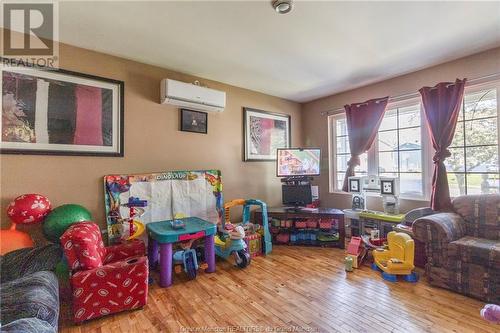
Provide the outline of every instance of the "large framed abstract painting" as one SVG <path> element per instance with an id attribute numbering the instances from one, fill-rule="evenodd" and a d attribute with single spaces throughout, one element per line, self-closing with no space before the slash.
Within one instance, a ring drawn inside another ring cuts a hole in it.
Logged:
<path id="1" fill-rule="evenodd" d="M 276 160 L 277 148 L 289 148 L 291 144 L 291 131 L 290 127 L 291 119 L 290 115 L 278 114 L 245 107 L 244 110 L 244 161 L 271 161 Z"/>
<path id="2" fill-rule="evenodd" d="M 2 106 L 0 150 L 2 154 L 40 154 L 63 155 L 108 156 L 123 156 L 124 82 L 62 70 L 44 70 L 29 68 L 4 69 L 1 74 Z"/>

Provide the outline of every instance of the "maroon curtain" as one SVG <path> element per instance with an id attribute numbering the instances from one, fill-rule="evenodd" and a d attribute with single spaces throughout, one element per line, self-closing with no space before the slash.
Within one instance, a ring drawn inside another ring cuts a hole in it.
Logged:
<path id="1" fill-rule="evenodd" d="M 386 106 L 388 102 L 389 96 L 382 98 L 374 99 L 361 103 L 357 103 L 345 106 L 349 142 L 351 157 L 348 163 L 348 167 L 345 176 L 342 191 L 348 191 L 348 177 L 355 175 L 355 167 L 360 165 L 360 155 L 369 150 L 377 134 L 379 127 L 384 115 Z"/>
<path id="2" fill-rule="evenodd" d="M 435 154 L 433 158 L 434 168 L 432 183 L 431 206 L 433 210 L 447 210 L 451 209 L 451 204 L 446 169 L 444 160 L 451 155 L 448 148 L 452 142 L 463 98 L 466 79 L 461 80 L 456 79 L 455 83 L 447 82 L 442 82 L 433 87 L 424 87 L 419 90 L 421 95 L 424 108 L 424 112 Z"/>

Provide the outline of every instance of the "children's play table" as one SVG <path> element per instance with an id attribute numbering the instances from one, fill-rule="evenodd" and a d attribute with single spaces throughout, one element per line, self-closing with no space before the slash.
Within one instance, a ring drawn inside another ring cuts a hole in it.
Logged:
<path id="1" fill-rule="evenodd" d="M 171 225 L 171 220 L 149 223 L 146 226 L 148 237 L 148 253 L 149 263 L 151 267 L 155 267 L 158 261 L 158 249 L 159 247 L 160 275 L 160 287 L 169 287 L 172 283 L 172 262 L 173 258 L 172 247 L 173 243 L 184 241 L 192 239 L 205 238 L 205 259 L 208 266 L 206 270 L 207 273 L 215 272 L 215 259 L 214 236 L 216 233 L 216 225 L 212 223 L 196 217 L 190 217 L 181 219 L 185 224 L 185 228 L 177 229 L 173 229 Z"/>

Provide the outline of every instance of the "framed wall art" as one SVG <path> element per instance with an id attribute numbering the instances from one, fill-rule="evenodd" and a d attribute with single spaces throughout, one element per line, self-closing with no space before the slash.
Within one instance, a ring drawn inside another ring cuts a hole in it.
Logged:
<path id="1" fill-rule="evenodd" d="M 45 70 L 30 68 L 3 68 L 1 72 L 2 106 L 0 153 L 5 154 L 36 154 L 59 155 L 111 156 L 121 157 L 124 153 L 124 82 L 90 75 L 61 70 Z"/>
<path id="2" fill-rule="evenodd" d="M 276 160 L 277 148 L 289 148 L 291 144 L 291 126 L 290 128 L 291 119 L 290 115 L 274 113 L 244 107 L 244 161 L 271 161 Z"/>
<path id="3" fill-rule="evenodd" d="M 182 131 L 198 133 L 207 134 L 208 122 L 208 115 L 206 112 L 196 111 L 185 109 L 180 109 L 180 130 Z"/>

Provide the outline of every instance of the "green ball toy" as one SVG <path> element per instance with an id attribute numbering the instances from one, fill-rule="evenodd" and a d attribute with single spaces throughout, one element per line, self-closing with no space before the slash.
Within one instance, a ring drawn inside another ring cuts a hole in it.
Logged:
<path id="1" fill-rule="evenodd" d="M 75 204 L 65 204 L 54 209 L 48 214 L 43 223 L 43 232 L 46 239 L 54 243 L 59 243 L 59 239 L 62 235 L 70 226 L 72 224 L 83 221 L 92 221 L 92 215 L 87 209 L 82 206 Z"/>

